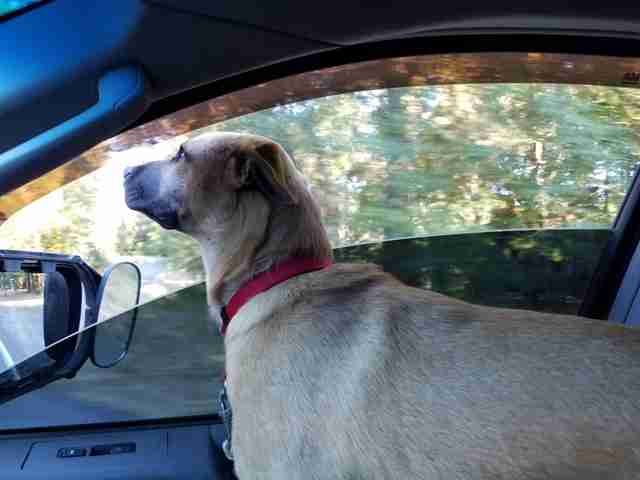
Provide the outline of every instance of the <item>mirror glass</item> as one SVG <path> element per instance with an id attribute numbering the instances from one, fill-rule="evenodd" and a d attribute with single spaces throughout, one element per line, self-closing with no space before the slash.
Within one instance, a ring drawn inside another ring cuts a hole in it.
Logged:
<path id="1" fill-rule="evenodd" d="M 99 307 L 98 316 L 98 323 L 108 320 L 132 309 L 136 305 L 138 301 L 141 278 L 138 268 L 134 264 L 128 263 L 119 263 L 110 268 L 104 273 L 102 282 L 98 296 L 98 303 Z"/>
<path id="2" fill-rule="evenodd" d="M 92 359 L 96 366 L 106 368 L 114 365 L 126 355 L 131 341 L 137 313 L 136 306 L 139 300 L 141 278 L 139 269 L 132 263 L 119 263 L 107 270 L 103 276 L 102 282 L 98 294 L 98 324 L 95 328 L 95 335 Z"/>
<path id="3" fill-rule="evenodd" d="M 0 277 L 0 373 L 43 350 L 46 345 L 43 325 L 44 301 L 44 286 L 46 274 L 21 272 L 15 273 L 9 273 L 1 272 Z"/>

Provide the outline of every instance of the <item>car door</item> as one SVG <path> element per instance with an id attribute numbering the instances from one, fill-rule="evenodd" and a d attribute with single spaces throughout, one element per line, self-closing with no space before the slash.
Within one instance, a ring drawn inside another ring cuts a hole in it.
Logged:
<path id="1" fill-rule="evenodd" d="M 635 245 L 629 238 L 629 221 L 635 216 L 640 145 L 635 133 L 640 116 L 635 106 L 640 94 L 624 82 L 628 59 L 545 52 L 532 44 L 530 52 L 432 53 L 409 56 L 379 54 L 381 58 L 298 73 L 183 107 L 112 137 L 61 167 L 0 198 L 0 209 L 9 217 L 0 228 L 0 247 L 77 253 L 99 273 L 115 262 L 130 261 L 141 267 L 143 282 L 135 329 L 126 357 L 108 369 L 86 362 L 73 378 L 59 380 L 0 406 L 0 473 L 5 478 L 227 478 L 233 467 L 218 448 L 225 434 L 217 408 L 218 393 L 224 379 L 224 345 L 206 308 L 206 285 L 196 243 L 182 234 L 166 231 L 124 205 L 121 180 L 124 167 L 170 156 L 185 139 L 206 131 L 246 131 L 276 138 L 293 154 L 319 201 L 338 261 L 378 263 L 408 284 L 479 304 L 607 318 Z M 118 332 L 119 316 L 80 328 Z M 618 283 L 612 291 L 598 288 L 604 283 Z M 3 290 L 15 296 L 16 288 L 9 286 Z"/>

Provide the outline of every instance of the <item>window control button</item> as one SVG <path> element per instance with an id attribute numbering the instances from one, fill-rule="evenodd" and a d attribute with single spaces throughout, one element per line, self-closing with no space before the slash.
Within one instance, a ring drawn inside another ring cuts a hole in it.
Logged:
<path id="1" fill-rule="evenodd" d="M 136 444 L 131 442 L 132 443 L 127 443 L 95 446 L 91 448 L 90 455 L 93 456 L 107 455 L 127 453 L 131 453 L 135 452 L 136 448 Z"/>
<path id="2" fill-rule="evenodd" d="M 130 453 L 136 450 L 133 444 L 123 444 L 121 445 L 116 445 L 112 446 L 110 450 L 110 454 L 129 453 Z"/>
<path id="3" fill-rule="evenodd" d="M 85 448 L 60 448 L 57 453 L 57 457 L 62 458 L 66 458 L 79 457 L 86 456 L 87 452 Z"/>

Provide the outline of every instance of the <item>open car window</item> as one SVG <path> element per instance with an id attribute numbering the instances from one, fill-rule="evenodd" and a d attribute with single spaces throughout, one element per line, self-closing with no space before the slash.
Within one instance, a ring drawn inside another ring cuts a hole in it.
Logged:
<path id="1" fill-rule="evenodd" d="M 112 138 L 64 166 L 0 199 L 0 211 L 6 219 L 0 227 L 0 248 L 76 253 L 99 271 L 118 261 L 129 260 L 139 265 L 143 274 L 142 299 L 136 330 L 128 357 L 112 369 L 100 370 L 86 364 L 73 381 L 51 384 L 46 391 L 103 406 L 84 417 L 32 418 L 30 426 L 92 421 L 171 417 L 213 413 L 215 393 L 223 377 L 222 342 L 207 319 L 204 277 L 197 244 L 181 233 L 165 231 L 151 220 L 125 207 L 121 173 L 126 166 L 172 157 L 184 140 L 209 130 L 249 132 L 271 137 L 287 148 L 308 180 L 323 210 L 324 221 L 339 261 L 377 262 L 407 283 L 475 303 L 577 314 L 640 160 L 640 91 L 626 85 L 624 73 L 634 66 L 633 61 L 601 57 L 537 54 L 468 54 L 397 58 L 344 66 L 278 80 L 196 105 Z M 5 428 L 28 421 L 3 415 Z M 28 294 L 24 286 L 13 292 Z"/>
<path id="2" fill-rule="evenodd" d="M 325 223 L 335 247 L 409 237 L 520 229 L 610 229 L 634 174 L 640 150 L 636 139 L 638 90 L 598 86 L 505 83 L 404 87 L 341 94 L 282 106 L 250 114 L 165 139 L 152 138 L 147 142 L 109 150 L 104 166 L 44 196 L 13 214 L 0 228 L 0 247 L 79 254 L 98 271 L 115 261 L 134 260 L 143 270 L 142 301 L 151 300 L 204 280 L 196 242 L 181 233 L 166 231 L 143 215 L 129 211 L 124 202 L 121 171 L 129 165 L 170 157 L 187 138 L 212 130 L 255 132 L 278 140 L 291 152 L 309 181 L 323 209 Z M 560 262 L 573 253 L 563 248 L 539 246 L 550 259 Z M 537 247 L 534 241 L 512 246 L 517 252 Z"/>

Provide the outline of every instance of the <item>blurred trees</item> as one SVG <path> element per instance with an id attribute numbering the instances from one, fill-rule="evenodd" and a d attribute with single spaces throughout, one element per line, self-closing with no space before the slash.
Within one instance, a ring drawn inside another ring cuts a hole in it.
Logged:
<path id="1" fill-rule="evenodd" d="M 637 90 L 594 86 L 531 84 L 488 84 L 398 88 L 334 96 L 276 108 L 224 122 L 210 129 L 253 132 L 277 139 L 293 154 L 321 198 L 328 228 L 334 233 L 334 241 L 339 244 L 412 235 L 518 228 L 610 227 L 640 159 L 640 145 L 636 128 L 640 117 L 640 96 Z"/>
<path id="2" fill-rule="evenodd" d="M 275 139 L 289 151 L 309 181 L 323 209 L 326 227 L 335 246 L 401 237 L 511 229 L 588 228 L 610 228 L 640 159 L 640 94 L 634 89 L 593 86 L 542 84 L 468 84 L 364 91 L 295 103 L 235 118 L 189 134 L 194 136 L 206 130 L 251 132 Z M 3 246 L 79 254 L 99 268 L 117 255 L 167 257 L 171 269 L 200 270 L 198 245 L 183 234 L 165 231 L 141 214 L 127 211 L 122 198 L 113 198 L 113 208 L 98 215 L 96 191 L 121 180 L 121 176 L 104 174 L 99 170 L 61 188 L 62 198 L 46 228 L 26 234 L 13 230 L 9 220 L 2 227 Z M 536 245 L 550 260 L 561 262 L 573 257 L 580 243 L 567 242 L 551 247 L 542 243 Z M 105 213 L 122 216 L 109 232 L 98 231 Z M 528 242 L 508 248 L 527 250 Z"/>
<path id="3" fill-rule="evenodd" d="M 50 226 L 39 233 L 40 250 L 69 254 L 76 254 L 82 256 L 85 261 L 100 268 L 104 267 L 107 262 L 105 254 L 96 243 L 96 226 L 100 219 L 96 214 L 96 194 L 99 188 L 99 177 L 95 175 L 88 175 L 62 189 L 62 197 L 61 208 L 55 213 Z"/>

